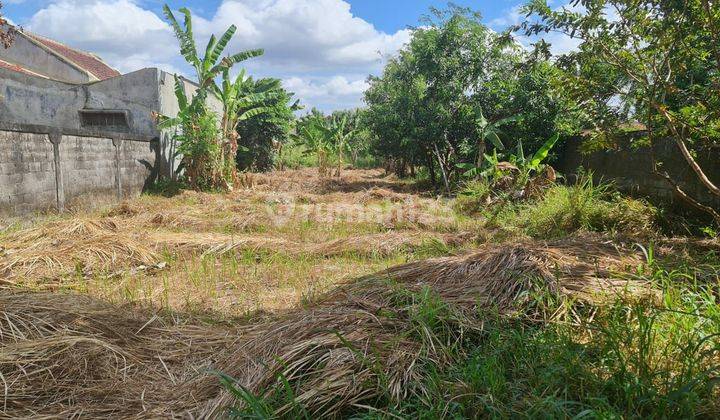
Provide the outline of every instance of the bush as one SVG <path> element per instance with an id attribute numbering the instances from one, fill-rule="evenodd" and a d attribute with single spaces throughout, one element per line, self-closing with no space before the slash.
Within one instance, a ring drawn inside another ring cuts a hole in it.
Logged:
<path id="1" fill-rule="evenodd" d="M 557 185 L 548 189 L 542 198 L 535 202 L 515 207 L 508 207 L 499 212 L 494 223 L 511 230 L 521 230 L 533 237 L 546 238 L 562 237 L 577 231 L 616 232 L 639 236 L 645 236 L 651 234 L 656 225 L 658 210 L 645 202 L 611 192 L 610 185 L 594 183 L 590 174 L 581 178 L 576 185 Z"/>
<path id="2" fill-rule="evenodd" d="M 462 214 L 471 215 L 479 213 L 486 207 L 488 198 L 490 194 L 491 190 L 490 186 L 486 180 L 474 180 L 472 181 L 466 182 L 462 190 L 458 194 L 454 204 L 455 210 Z"/>
<path id="3" fill-rule="evenodd" d="M 290 142 L 284 146 L 282 153 L 278 158 L 279 166 L 284 169 L 298 169 L 308 167 L 317 167 L 317 160 L 316 156 L 307 153 L 307 149 L 302 145 Z"/>

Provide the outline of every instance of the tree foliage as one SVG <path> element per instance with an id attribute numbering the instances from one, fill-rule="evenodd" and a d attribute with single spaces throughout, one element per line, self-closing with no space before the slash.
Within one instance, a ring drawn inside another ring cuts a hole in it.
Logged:
<path id="1" fill-rule="evenodd" d="M 253 118 L 245 119 L 238 123 L 237 130 L 243 148 L 237 154 L 238 169 L 247 170 L 265 171 L 273 169 L 275 155 L 282 152 L 283 145 L 289 140 L 295 117 L 295 112 L 302 108 L 297 100 L 293 100 L 294 94 L 285 90 L 279 79 L 265 78 L 255 80 L 249 77 L 244 83 L 243 88 L 246 95 L 263 95 L 262 104 L 264 111 Z"/>
<path id="2" fill-rule="evenodd" d="M 523 10 L 531 18 L 516 28 L 531 36 L 555 30 L 581 40 L 578 51 L 557 59 L 564 72 L 564 83 L 568 91 L 583 107 L 587 121 L 595 127 L 597 145 L 603 147 L 612 146 L 613 134 L 628 119 L 641 121 L 649 129 L 646 141 L 651 144 L 663 137 L 672 137 L 681 155 L 709 192 L 720 197 L 720 188 L 709 179 L 695 159 L 698 153 L 717 152 L 720 135 L 720 7 L 715 0 L 577 0 L 568 7 L 553 9 L 543 0 L 532 0 Z M 720 213 L 687 194 L 663 167 L 662 162 L 656 161 L 654 172 L 673 186 L 678 195 L 693 205 L 720 220 Z"/>
<path id="3" fill-rule="evenodd" d="M 528 147 L 540 147 L 552 133 L 563 127 L 562 118 L 568 106 L 564 96 L 558 94 L 552 81 L 556 74 L 551 64 L 526 54 L 519 45 L 482 25 L 480 15 L 464 8 L 451 7 L 446 11 L 433 10 L 433 14 L 425 19 L 424 26 L 414 29 L 411 42 L 389 61 L 381 77 L 371 77 L 365 99 L 368 106 L 365 123 L 375 139 L 373 147 L 376 153 L 392 161 L 399 176 L 404 174 L 407 167 L 426 166 L 433 182 L 442 181 L 446 189 L 463 174 L 462 165 L 480 163 L 488 145 L 493 149 L 503 146 L 513 147 L 521 137 Z M 527 106 L 527 100 L 536 103 L 534 107 Z"/>

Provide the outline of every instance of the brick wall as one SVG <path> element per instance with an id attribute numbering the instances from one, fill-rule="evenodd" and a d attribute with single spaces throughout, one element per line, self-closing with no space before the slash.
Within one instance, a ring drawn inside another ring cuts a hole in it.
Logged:
<path id="1" fill-rule="evenodd" d="M 671 186 L 663 179 L 653 174 L 652 167 L 651 150 L 647 148 L 632 149 L 628 146 L 611 151 L 602 151 L 589 154 L 580 153 L 581 139 L 574 139 L 567 144 L 556 165 L 561 172 L 572 177 L 581 167 L 592 171 L 596 179 L 611 181 L 620 189 L 627 192 L 660 200 L 683 204 L 675 195 Z M 672 139 L 662 139 L 657 142 L 652 149 L 657 161 L 662 162 L 662 169 L 666 171 L 680 184 L 684 191 L 704 204 L 720 208 L 720 199 L 709 192 L 699 180 L 680 153 L 678 147 Z M 720 148 L 711 148 L 699 154 L 696 159 L 706 174 L 716 185 L 720 184 Z"/>
<path id="2" fill-rule="evenodd" d="M 46 134 L 41 134 L 0 131 L 0 213 L 19 214 L 41 208 L 46 204 L 50 206 L 56 205 L 55 163 L 53 157 L 53 147 Z"/>
<path id="3" fill-rule="evenodd" d="M 86 200 L 95 200 L 106 197 L 111 197 L 116 194 L 115 165 L 115 147 L 111 138 L 90 138 L 75 136 L 62 136 L 59 147 L 60 163 L 63 174 L 65 201 L 68 208 L 80 205 Z"/>
<path id="4" fill-rule="evenodd" d="M 158 178 L 161 169 L 155 166 L 155 162 L 161 163 L 161 159 L 156 154 L 156 148 L 152 144 L 147 142 L 124 140 L 119 149 L 119 164 L 121 176 L 121 187 L 123 196 L 128 198 L 137 196 L 153 181 Z"/>
<path id="5" fill-rule="evenodd" d="M 36 126 L 10 127 L 0 126 L 0 215 L 19 215 L 38 211 L 63 210 L 67 207 L 91 205 L 95 202 L 113 200 L 138 195 L 158 177 L 156 143 L 148 140 L 138 139 L 99 137 L 77 131 L 61 133 L 46 127 Z"/>

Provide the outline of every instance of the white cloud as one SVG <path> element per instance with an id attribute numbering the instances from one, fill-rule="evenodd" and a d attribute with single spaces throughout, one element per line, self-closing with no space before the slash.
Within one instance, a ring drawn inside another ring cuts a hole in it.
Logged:
<path id="1" fill-rule="evenodd" d="M 290 66 L 300 71 L 334 70 L 351 69 L 361 66 L 370 69 L 378 69 L 382 63 L 382 57 L 396 52 L 410 37 L 409 31 L 401 30 L 394 34 L 387 34 L 377 30 L 369 23 L 352 15 L 349 4 L 341 0 L 225 0 L 211 19 L 196 19 L 196 33 L 205 39 L 212 33 L 220 33 L 233 23 L 239 28 L 231 45 L 237 49 L 264 48 L 266 53 L 262 64 L 280 68 Z"/>
<path id="2" fill-rule="evenodd" d="M 294 76 L 283 80 L 284 87 L 298 96 L 303 99 L 304 104 L 308 110 L 313 107 L 326 111 L 335 109 L 334 105 L 340 105 L 336 108 L 354 108 L 362 105 L 362 96 L 364 92 L 368 87 L 366 80 L 363 76 L 357 76 L 354 78 L 348 78 L 344 76 L 337 76 L 325 78 L 305 78 Z"/>
<path id="3" fill-rule="evenodd" d="M 518 24 L 522 22 L 525 17 L 520 13 L 521 5 L 518 5 L 506 10 L 503 16 L 495 18 L 490 21 L 489 26 L 494 29 L 501 31 L 512 25 Z"/>
<path id="4" fill-rule="evenodd" d="M 172 32 L 166 23 L 151 11 L 145 10 L 130 0 L 88 1 L 61 0 L 38 11 L 24 27 L 29 30 L 63 42 L 71 46 L 96 53 L 123 72 L 135 70 L 148 65 L 168 64 L 176 54 L 175 42 Z"/>
<path id="5" fill-rule="evenodd" d="M 228 51 L 234 52 L 245 49 L 265 48 L 265 56 L 243 63 L 256 76 L 280 78 L 293 85 L 300 98 L 306 102 L 314 101 L 326 109 L 360 104 L 367 74 L 379 72 L 388 56 L 396 53 L 400 47 L 410 39 L 410 31 L 403 30 L 390 34 L 378 30 L 370 23 L 352 15 L 349 3 L 342 0 L 224 0 L 214 13 L 203 13 L 207 20 L 194 15 L 195 31 L 201 51 L 211 34 L 221 34 L 231 23 L 239 27 Z M 56 0 L 33 15 L 24 26 L 29 30 L 95 53 L 124 73 L 144 67 L 157 66 L 172 71 L 191 72 L 178 55 L 178 47 L 170 27 L 163 19 L 134 0 Z"/>

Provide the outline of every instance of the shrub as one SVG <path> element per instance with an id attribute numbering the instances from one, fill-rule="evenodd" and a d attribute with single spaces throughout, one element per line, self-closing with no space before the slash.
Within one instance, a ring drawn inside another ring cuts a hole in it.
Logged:
<path id="1" fill-rule="evenodd" d="M 463 188 L 459 193 L 455 201 L 454 207 L 456 211 L 463 214 L 470 215 L 476 214 L 482 211 L 486 206 L 491 190 L 490 186 L 487 181 L 480 179 L 466 182 Z"/>
<path id="2" fill-rule="evenodd" d="M 521 207 L 516 214 L 511 215 L 511 221 L 505 216 L 507 223 L 523 229 L 529 235 L 535 237 L 560 237 L 581 230 L 604 232 L 614 232 L 621 231 L 628 234 L 641 236 L 651 233 L 656 221 L 657 210 L 645 202 L 620 195 L 611 193 L 608 185 L 593 183 L 592 176 L 584 176 L 576 185 L 557 185 L 549 189 L 539 201 Z"/>

